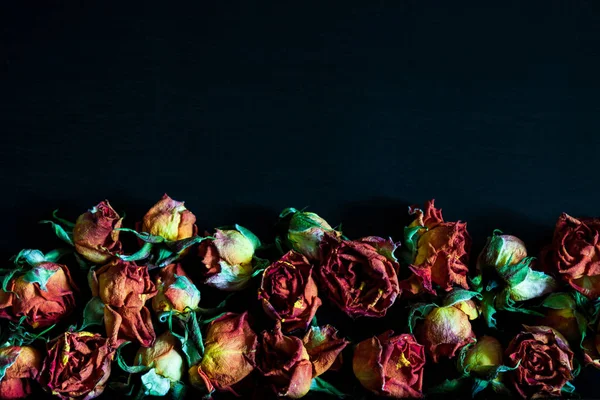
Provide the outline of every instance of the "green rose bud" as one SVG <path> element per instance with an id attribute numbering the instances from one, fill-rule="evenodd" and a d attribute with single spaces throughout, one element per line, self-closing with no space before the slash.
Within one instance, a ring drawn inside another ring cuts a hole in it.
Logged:
<path id="1" fill-rule="evenodd" d="M 324 233 L 332 233 L 339 237 L 341 236 L 341 232 L 334 230 L 325 220 L 315 213 L 299 211 L 293 208 L 287 208 L 280 213 L 280 218 L 285 218 L 291 216 L 285 239 L 290 248 L 304 255 L 310 260 L 316 260 L 320 259 L 320 255 L 319 246 L 322 240 Z"/>
<path id="2" fill-rule="evenodd" d="M 551 276 L 547 275 L 542 272 L 533 270 L 529 268 L 525 279 L 521 282 L 511 287 L 507 288 L 510 298 L 515 301 L 524 301 L 539 297 L 552 292 L 556 289 L 557 285 L 556 281 Z"/>
<path id="3" fill-rule="evenodd" d="M 491 367 L 496 367 L 502 365 L 503 353 L 502 347 L 499 341 L 493 337 L 489 336 L 483 336 L 474 344 L 467 349 L 466 355 L 462 363 L 465 372 L 483 376 L 489 371 Z"/>
<path id="4" fill-rule="evenodd" d="M 522 274 L 526 273 L 523 269 L 528 267 L 530 261 L 527 257 L 527 253 L 524 242 L 515 236 L 500 234 L 500 231 L 496 230 L 491 238 L 489 237 L 486 245 L 479 255 L 477 262 L 477 267 L 478 271 L 485 273 L 486 270 L 495 270 L 499 276 L 509 284 L 511 284 L 515 281 L 521 282 L 522 278 Z"/>

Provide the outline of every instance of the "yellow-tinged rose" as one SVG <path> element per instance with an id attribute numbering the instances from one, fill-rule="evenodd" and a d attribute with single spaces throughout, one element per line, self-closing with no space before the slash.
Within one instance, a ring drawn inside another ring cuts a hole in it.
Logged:
<path id="1" fill-rule="evenodd" d="M 180 240 L 192 237 L 197 231 L 195 223 L 196 219 L 195 215 L 184 207 L 184 202 L 177 201 L 172 199 L 165 193 L 162 199 L 153 206 L 146 214 L 143 219 L 141 231 L 162 237 L 170 241 Z"/>
<path id="2" fill-rule="evenodd" d="M 157 338 L 153 346 L 145 348 L 143 347 L 138 350 L 136 357 L 136 362 L 141 365 L 153 367 L 158 375 L 165 377 L 172 381 L 180 381 L 184 371 L 184 360 L 178 350 L 178 344 L 177 340 L 168 330 Z"/>
<path id="3" fill-rule="evenodd" d="M 489 367 L 493 367 L 502 365 L 503 355 L 503 350 L 501 344 L 496 338 L 489 336 L 483 336 L 472 346 L 467 351 L 463 364 L 465 367 L 466 372 L 485 374 Z"/>

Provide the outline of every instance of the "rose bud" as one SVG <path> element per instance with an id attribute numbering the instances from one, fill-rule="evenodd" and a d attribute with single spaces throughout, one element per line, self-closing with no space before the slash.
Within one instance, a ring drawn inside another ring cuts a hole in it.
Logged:
<path id="1" fill-rule="evenodd" d="M 183 313 L 197 308 L 201 297 L 200 292 L 187 276 L 180 264 L 172 264 L 161 269 L 155 279 L 155 283 L 158 291 L 156 296 L 152 300 L 152 308 L 157 313 L 174 310 Z"/>
<path id="2" fill-rule="evenodd" d="M 0 318 L 5 318 L 17 322 L 22 316 L 26 316 L 25 322 L 33 328 L 46 327 L 58 322 L 71 313 L 75 306 L 74 291 L 78 290 L 72 279 L 68 268 L 64 265 L 48 262 L 40 262 L 25 273 L 16 275 L 9 280 L 6 293 L 0 289 Z"/>
<path id="3" fill-rule="evenodd" d="M 141 365 L 151 367 L 155 369 L 156 374 L 172 381 L 180 381 L 184 372 L 184 360 L 178 350 L 178 340 L 168 331 L 159 336 L 151 347 L 143 347 L 139 349 L 135 357 L 136 365 Z"/>
<path id="4" fill-rule="evenodd" d="M 111 262 L 97 269 L 90 270 L 89 281 L 93 296 L 98 296 L 104 304 L 116 307 L 129 307 L 140 308 L 144 306 L 147 300 L 155 296 L 157 292 L 154 284 L 150 278 L 147 266 L 139 266 L 134 262 L 129 262 L 114 258 Z"/>
<path id="5" fill-rule="evenodd" d="M 0 398 L 5 399 L 18 399 L 25 398 L 31 394 L 31 381 L 36 378 L 40 370 L 42 361 L 41 355 L 35 348 L 26 346 L 21 347 L 17 346 L 0 347 L 0 371 L 2 376 L 0 379 Z"/>
<path id="6" fill-rule="evenodd" d="M 312 326 L 302 340 L 313 366 L 313 379 L 330 369 L 335 371 L 341 367 L 342 360 L 341 351 L 350 343 L 343 338 L 339 338 L 337 329 L 330 325 L 320 327 Z"/>
<path id="7" fill-rule="evenodd" d="M 313 366 L 307 351 L 303 344 L 302 340 L 296 337 L 282 335 L 279 323 L 274 332 L 263 332 L 261 338 L 258 366 L 263 375 L 271 385 L 272 389 L 279 397 L 300 398 L 307 394 L 310 389 L 311 383 L 313 376 Z"/>
<path id="8" fill-rule="evenodd" d="M 472 373 L 484 377 L 488 372 L 491 367 L 496 367 L 502 365 L 503 357 L 503 350 L 501 344 L 496 338 L 489 336 L 483 336 L 473 345 L 468 348 L 464 359 L 462 363 L 465 367 L 465 372 Z"/>
<path id="9" fill-rule="evenodd" d="M 600 297 L 600 218 L 575 218 L 563 213 L 556 223 L 553 239 L 552 246 L 546 250 L 544 259 L 546 269 L 550 272 L 558 274 L 565 281 L 576 290 L 592 300 Z"/>
<path id="10" fill-rule="evenodd" d="M 175 201 L 165 194 L 160 201 L 155 204 L 144 216 L 141 228 L 141 232 L 146 232 L 156 236 L 160 236 L 169 241 L 173 241 L 180 240 L 192 237 L 197 233 L 196 218 L 194 214 L 185 208 L 184 202 Z"/>
<path id="11" fill-rule="evenodd" d="M 538 320 L 538 325 L 548 326 L 554 329 L 563 335 L 570 343 L 577 343 L 581 336 L 578 325 L 576 313 L 578 312 L 571 308 L 564 308 L 562 309 L 547 309 L 544 316 Z"/>
<path id="12" fill-rule="evenodd" d="M 407 334 L 394 335 L 391 330 L 361 342 L 355 348 L 353 360 L 353 371 L 363 387 L 378 395 L 395 398 L 423 398 L 422 390 L 424 366 L 426 361 L 424 347 L 417 343 L 413 335 Z"/>
<path id="13" fill-rule="evenodd" d="M 99 396 L 103 392 L 111 372 L 111 362 L 114 356 L 114 351 L 109 345 L 106 339 L 99 335 L 88 332 L 66 332 L 48 343 L 48 351 L 38 378 L 39 382 L 45 390 L 62 399 L 91 399 Z"/>
<path id="14" fill-rule="evenodd" d="M 517 393 L 523 398 L 538 398 L 557 397 L 561 395 L 561 390 L 574 378 L 572 374 L 573 368 L 573 354 L 566 341 L 558 332 L 549 327 L 541 326 L 524 326 L 525 330 L 512 339 L 506 351 L 510 366 L 517 368 L 508 372 Z"/>
<path id="15" fill-rule="evenodd" d="M 553 292 L 557 287 L 556 281 L 550 276 L 540 271 L 537 271 L 529 268 L 526 273 L 525 279 L 519 283 L 506 289 L 511 300 L 519 302 L 520 301 L 524 301 L 540 297 Z"/>
<path id="16" fill-rule="evenodd" d="M 321 303 L 318 293 L 317 286 L 312 276 L 313 267 L 305 256 L 292 250 L 265 269 L 257 296 L 262 302 L 263 308 L 267 315 L 275 320 L 280 321 L 285 332 L 290 332 L 298 329 L 305 330 L 309 325 Z"/>
<path id="17" fill-rule="evenodd" d="M 432 284 L 437 284 L 443 291 L 450 291 L 456 286 L 468 289 L 467 277 L 468 271 L 468 253 L 471 243 L 471 239 L 466 229 L 466 223 L 460 222 L 444 222 L 442 215 L 442 210 L 435 208 L 433 199 L 426 203 L 424 211 L 413 206 L 409 208 L 409 212 L 416 215 L 415 220 L 408 227 L 406 232 L 412 232 L 411 236 L 406 238 L 407 247 L 413 249 L 413 253 L 410 257 L 411 269 L 420 282 L 423 289 L 431 293 L 436 294 Z"/>
<path id="18" fill-rule="evenodd" d="M 325 220 L 315 213 L 299 211 L 293 208 L 287 208 L 280 214 L 280 218 L 284 218 L 291 215 L 287 232 L 287 243 L 290 248 L 302 254 L 310 260 L 316 260 L 320 259 L 320 251 L 319 246 L 325 233 L 341 238 L 341 233 L 333 229 Z"/>
<path id="19" fill-rule="evenodd" d="M 254 368 L 256 351 L 258 344 L 257 336 L 250 327 L 248 321 L 248 311 L 241 314 L 227 313 L 210 323 L 205 338 L 205 353 L 199 365 L 191 367 L 189 371 L 191 384 L 209 394 L 214 390 L 235 392 L 232 386 L 239 382 L 251 373 Z"/>
<path id="20" fill-rule="evenodd" d="M 477 265 L 478 270 L 483 270 L 486 268 L 492 268 L 498 271 L 503 267 L 510 265 L 515 265 L 519 263 L 528 256 L 524 242 L 515 236 L 499 234 L 499 231 L 495 231 L 493 237 L 488 237 L 486 245 L 478 256 Z M 510 283 L 510 276 L 501 276 L 509 283 Z"/>
<path id="21" fill-rule="evenodd" d="M 462 311 L 459 307 L 453 306 L 448 306 L 444 307 L 434 307 L 425 317 L 425 321 L 418 331 L 419 342 L 423 343 L 427 352 L 436 364 L 441 357 L 446 357 L 451 358 L 455 356 L 456 352 L 466 345 L 476 341 L 468 315 Z"/>
<path id="22" fill-rule="evenodd" d="M 203 240 L 199 247 L 199 255 L 206 269 L 206 276 L 205 283 L 210 286 L 221 290 L 230 291 L 236 291 L 241 290 L 246 287 L 253 273 L 253 263 L 255 250 L 260 246 L 260 241 L 249 231 L 239 226 L 235 226 L 239 229 L 229 229 L 225 230 L 217 229 L 212 239 Z"/>
<path id="23" fill-rule="evenodd" d="M 122 223 L 122 219 L 107 201 L 103 201 L 85 213 L 79 216 L 73 229 L 73 240 L 77 253 L 89 261 L 95 263 L 105 263 L 116 253 L 120 253 L 122 246 L 119 237 L 119 231 L 115 229 L 121 228 Z"/>
<path id="24" fill-rule="evenodd" d="M 348 315 L 353 318 L 361 316 L 376 317 L 383 317 L 400 292 L 396 271 L 400 268 L 393 254 L 396 246 L 391 240 L 375 237 L 368 237 L 353 241 L 347 240 L 341 240 L 334 236 L 326 234 L 321 244 L 322 256 L 322 264 L 318 271 L 320 275 L 320 282 L 327 292 L 329 299 Z"/>

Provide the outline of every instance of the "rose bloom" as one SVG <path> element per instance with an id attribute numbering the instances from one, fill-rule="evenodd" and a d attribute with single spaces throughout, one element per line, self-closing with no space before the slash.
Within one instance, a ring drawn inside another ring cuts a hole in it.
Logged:
<path id="1" fill-rule="evenodd" d="M 119 231 L 115 229 L 121 228 L 122 223 L 122 219 L 107 201 L 103 201 L 90 210 L 79 216 L 73 229 L 73 240 L 77 253 L 89 261 L 95 263 L 103 263 L 108 261 L 116 253 L 120 252 L 122 247 L 119 237 Z"/>
<path id="2" fill-rule="evenodd" d="M 296 337 L 283 335 L 279 325 L 273 332 L 263 332 L 261 337 L 260 346 L 260 353 L 258 363 L 258 368 L 269 383 L 274 393 L 281 397 L 296 398 L 300 398 L 307 394 L 310 389 L 311 383 L 313 376 L 313 367 L 308 353 L 301 339 Z"/>
<path id="3" fill-rule="evenodd" d="M 141 348 L 138 351 L 135 358 L 137 365 L 149 366 L 154 368 L 156 373 L 161 376 L 167 378 L 172 381 L 180 381 L 184 372 L 184 360 L 178 350 L 179 345 L 177 339 L 168 331 L 159 336 L 151 347 Z"/>
<path id="4" fill-rule="evenodd" d="M 510 343 L 506 352 L 511 367 L 518 366 L 515 370 L 508 372 L 517 393 L 523 398 L 546 398 L 561 395 L 561 391 L 565 384 L 573 379 L 573 354 L 568 345 L 566 339 L 556 331 L 549 327 L 541 326 L 524 326 L 525 330 L 517 335 Z"/>
<path id="5" fill-rule="evenodd" d="M 423 289 L 431 293 L 436 294 L 432 284 L 437 284 L 443 291 L 449 291 L 456 287 L 469 288 L 467 283 L 468 265 L 468 253 L 471 243 L 471 239 L 466 229 L 466 223 L 460 222 L 444 222 L 442 215 L 442 210 L 435 208 L 433 199 L 426 203 L 424 211 L 413 206 L 409 212 L 416 215 L 416 219 L 410 224 L 408 228 L 424 227 L 416 232 L 416 254 L 410 267 Z M 420 288 L 412 287 L 414 291 L 420 291 Z"/>
<path id="6" fill-rule="evenodd" d="M 58 322 L 71 313 L 75 306 L 74 291 L 78 290 L 72 279 L 68 268 L 64 265 L 48 262 L 42 262 L 24 274 L 16 275 L 9 281 L 6 293 L 0 289 L 0 317 L 14 321 L 18 321 L 22 316 L 26 316 L 25 322 L 33 328 L 46 327 Z M 45 285 L 29 280 L 32 278 L 46 280 Z"/>
<path id="7" fill-rule="evenodd" d="M 355 348 L 353 362 L 353 370 L 356 377 L 365 388 L 378 395 L 396 398 L 418 398 L 423 397 L 422 390 L 424 368 L 426 359 L 424 347 L 418 343 L 411 334 L 402 334 L 395 336 L 393 331 L 388 331 L 382 334 L 360 342 Z"/>
<path id="8" fill-rule="evenodd" d="M 441 357 L 446 357 L 451 358 L 455 356 L 457 351 L 468 344 L 476 341 L 470 321 L 470 312 L 465 313 L 460 305 L 444 307 L 436 307 L 425 316 L 425 321 L 419 328 L 416 335 L 436 364 Z"/>
<path id="9" fill-rule="evenodd" d="M 62 399 L 69 400 L 74 399 L 81 400 L 92 399 L 102 394 L 111 372 L 111 362 L 114 356 L 114 350 L 109 345 L 106 339 L 99 335 L 88 332 L 66 332 L 48 343 L 48 351 L 38 378 L 39 382 L 45 390 Z"/>
<path id="10" fill-rule="evenodd" d="M 184 202 L 175 201 L 165 194 L 162 199 L 153 206 L 145 215 L 141 227 L 141 231 L 149 233 L 156 236 L 160 236 L 170 241 L 180 240 L 192 237 L 197 233 L 196 218 L 194 214 L 185 208 Z"/>
<path id="11" fill-rule="evenodd" d="M 158 291 L 156 296 L 152 298 L 152 308 L 157 313 L 174 310 L 182 313 L 197 308 L 201 297 L 200 292 L 187 276 L 180 264 L 172 264 L 166 267 L 162 268 L 154 280 Z"/>
<path id="12" fill-rule="evenodd" d="M 236 291 L 244 289 L 247 285 L 253 273 L 253 257 L 258 244 L 238 230 L 234 229 L 221 230 L 217 229 L 214 235 L 214 239 L 209 239 L 202 241 L 198 249 L 198 253 L 206 270 L 206 274 L 205 283 L 210 286 L 221 290 L 230 291 Z"/>
<path id="13" fill-rule="evenodd" d="M 297 329 L 306 330 L 321 303 L 318 293 L 317 286 L 312 276 L 313 267 L 306 257 L 292 250 L 265 269 L 258 293 L 259 298 L 262 302 L 263 308 L 267 315 L 275 320 L 280 321 L 285 332 L 290 332 Z"/>
<path id="14" fill-rule="evenodd" d="M 366 316 L 371 317 L 383 317 L 389 307 L 393 304 L 400 292 L 397 274 L 399 266 L 393 254 L 396 246 L 392 241 L 377 237 L 368 237 L 353 241 L 347 240 L 340 240 L 335 236 L 326 234 L 321 245 L 322 257 L 322 264 L 318 270 L 320 283 L 326 290 L 329 299 L 350 317 Z"/>
<path id="15" fill-rule="evenodd" d="M 573 288 L 592 300 L 600 297 L 600 218 L 575 218 L 563 213 L 557 221 L 551 247 L 545 250 L 544 260 L 546 269 L 550 272 L 557 274 Z"/>
<path id="16" fill-rule="evenodd" d="M 312 378 L 316 377 L 329 370 L 337 370 L 341 369 L 342 359 L 341 351 L 350 343 L 346 340 L 339 337 L 337 329 L 330 325 L 326 325 L 322 327 L 311 326 L 311 327 L 304 337 L 302 341 L 307 352 L 310 360 L 313 366 L 313 371 Z"/>
<path id="17" fill-rule="evenodd" d="M 5 399 L 17 399 L 26 398 L 31 392 L 31 381 L 36 378 L 41 368 L 42 358 L 41 354 L 34 348 L 27 346 L 21 347 L 17 346 L 0 347 L 0 365 L 9 365 L 0 381 L 0 398 Z"/>
<path id="18" fill-rule="evenodd" d="M 205 338 L 205 353 L 199 365 L 190 367 L 189 374 L 191 384 L 206 393 L 210 393 L 215 390 L 235 392 L 232 386 L 241 381 L 253 371 L 258 343 L 257 336 L 248 323 L 248 312 L 241 314 L 227 313 L 210 323 Z"/>

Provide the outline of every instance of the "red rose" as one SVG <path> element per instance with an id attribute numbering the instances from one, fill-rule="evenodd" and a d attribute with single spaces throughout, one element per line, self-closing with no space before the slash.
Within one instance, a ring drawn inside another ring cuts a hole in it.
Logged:
<path id="1" fill-rule="evenodd" d="M 190 367 L 189 374 L 192 385 L 208 393 L 212 392 L 214 389 L 235 392 L 232 386 L 241 381 L 253 371 L 258 343 L 257 336 L 248 324 L 248 312 L 241 314 L 228 313 L 211 322 L 209 325 L 205 340 L 205 353 L 199 365 Z"/>
<path id="2" fill-rule="evenodd" d="M 77 252 L 86 259 L 94 263 L 103 263 L 109 260 L 116 253 L 120 252 L 122 247 L 119 237 L 119 231 L 115 229 L 121 228 L 122 219 L 110 205 L 107 201 L 103 201 L 87 212 L 79 216 L 73 229 L 73 241 Z"/>
<path id="3" fill-rule="evenodd" d="M 319 376 L 329 370 L 337 370 L 341 367 L 342 361 L 341 351 L 350 343 L 346 340 L 339 337 L 337 329 L 330 325 L 321 327 L 312 326 L 302 340 L 313 366 L 313 378 Z"/>
<path id="4" fill-rule="evenodd" d="M 366 316 L 373 317 L 383 317 L 400 293 L 397 275 L 399 266 L 393 254 L 396 246 L 393 242 L 377 237 L 368 237 L 353 241 L 347 240 L 340 240 L 334 235 L 325 234 L 321 243 L 322 259 L 322 264 L 319 270 L 320 282 L 327 292 L 328 298 L 350 317 Z"/>
<path id="5" fill-rule="evenodd" d="M 313 267 L 306 257 L 292 250 L 264 270 L 261 286 L 258 292 L 258 296 L 262 301 L 263 308 L 270 317 L 281 322 L 284 331 L 289 332 L 298 329 L 305 330 L 310 323 L 321 303 L 318 293 L 317 286 L 312 276 Z"/>
<path id="6" fill-rule="evenodd" d="M 26 316 L 26 323 L 35 328 L 48 326 L 56 323 L 72 312 L 75 306 L 74 292 L 77 288 L 71 277 L 69 270 L 66 266 L 50 262 L 41 262 L 22 274 L 15 275 L 8 283 L 7 292 L 0 290 L 0 318 L 5 318 L 17 322 L 22 316 Z"/>
<path id="7" fill-rule="evenodd" d="M 420 291 L 419 286 L 432 294 L 436 294 L 432 284 L 438 285 L 443 291 L 450 291 L 456 286 L 468 289 L 467 277 L 468 271 L 468 253 L 471 243 L 471 239 L 466 229 L 466 223 L 460 222 L 444 222 L 441 209 L 435 208 L 433 199 L 426 203 L 424 211 L 413 206 L 408 209 L 411 214 L 416 214 L 416 218 L 409 226 L 407 230 L 416 229 L 411 239 L 407 238 L 414 250 L 410 268 L 413 272 L 415 277 L 420 285 L 416 286 L 414 281 L 410 279 L 402 284 L 414 293 Z"/>
<path id="8" fill-rule="evenodd" d="M 353 365 L 354 374 L 365 388 L 379 395 L 396 398 L 422 398 L 422 386 L 425 361 L 425 354 L 424 347 L 418 343 L 412 335 L 404 334 L 393 336 L 393 331 L 389 331 L 361 342 L 355 347 Z"/>
<path id="9" fill-rule="evenodd" d="M 0 347 L 0 366 L 9 365 L 5 371 L 4 375 L 0 380 L 0 398 L 5 399 L 17 399 L 26 398 L 31 392 L 31 387 L 30 382 L 37 377 L 41 367 L 42 359 L 41 354 L 34 348 L 27 346 L 21 347 L 17 346 Z"/>
<path id="10" fill-rule="evenodd" d="M 114 351 L 108 344 L 107 340 L 99 335 L 88 332 L 67 332 L 48 343 L 48 352 L 42 367 L 38 380 L 45 389 L 61 399 L 70 399 L 85 400 L 94 398 L 102 394 L 111 372 L 111 362 L 114 356 Z"/>
<path id="11" fill-rule="evenodd" d="M 573 354 L 564 338 L 552 328 L 544 326 L 525 326 L 525 330 L 517 335 L 510 343 L 506 351 L 510 366 L 517 368 L 509 373 L 513 384 L 518 394 L 524 398 L 544 398 L 561 395 L 561 390 L 568 382 L 574 378 L 572 374 L 573 366 Z"/>
<path id="12" fill-rule="evenodd" d="M 593 299 L 600 297 L 600 218 L 584 218 L 578 219 L 563 213 L 558 220 L 555 227 L 552 246 L 545 250 L 545 256 L 541 258 L 545 261 L 545 268 L 550 272 L 558 274 L 565 281 L 575 289 L 587 297 Z"/>
<path id="13" fill-rule="evenodd" d="M 261 345 L 258 366 L 263 375 L 271 385 L 274 392 L 279 396 L 293 398 L 300 398 L 307 394 L 310 389 L 311 383 L 313 376 L 313 367 L 308 353 L 301 339 L 290 336 L 284 336 L 281 331 L 279 324 L 274 332 L 263 332 L 261 338 Z"/>

